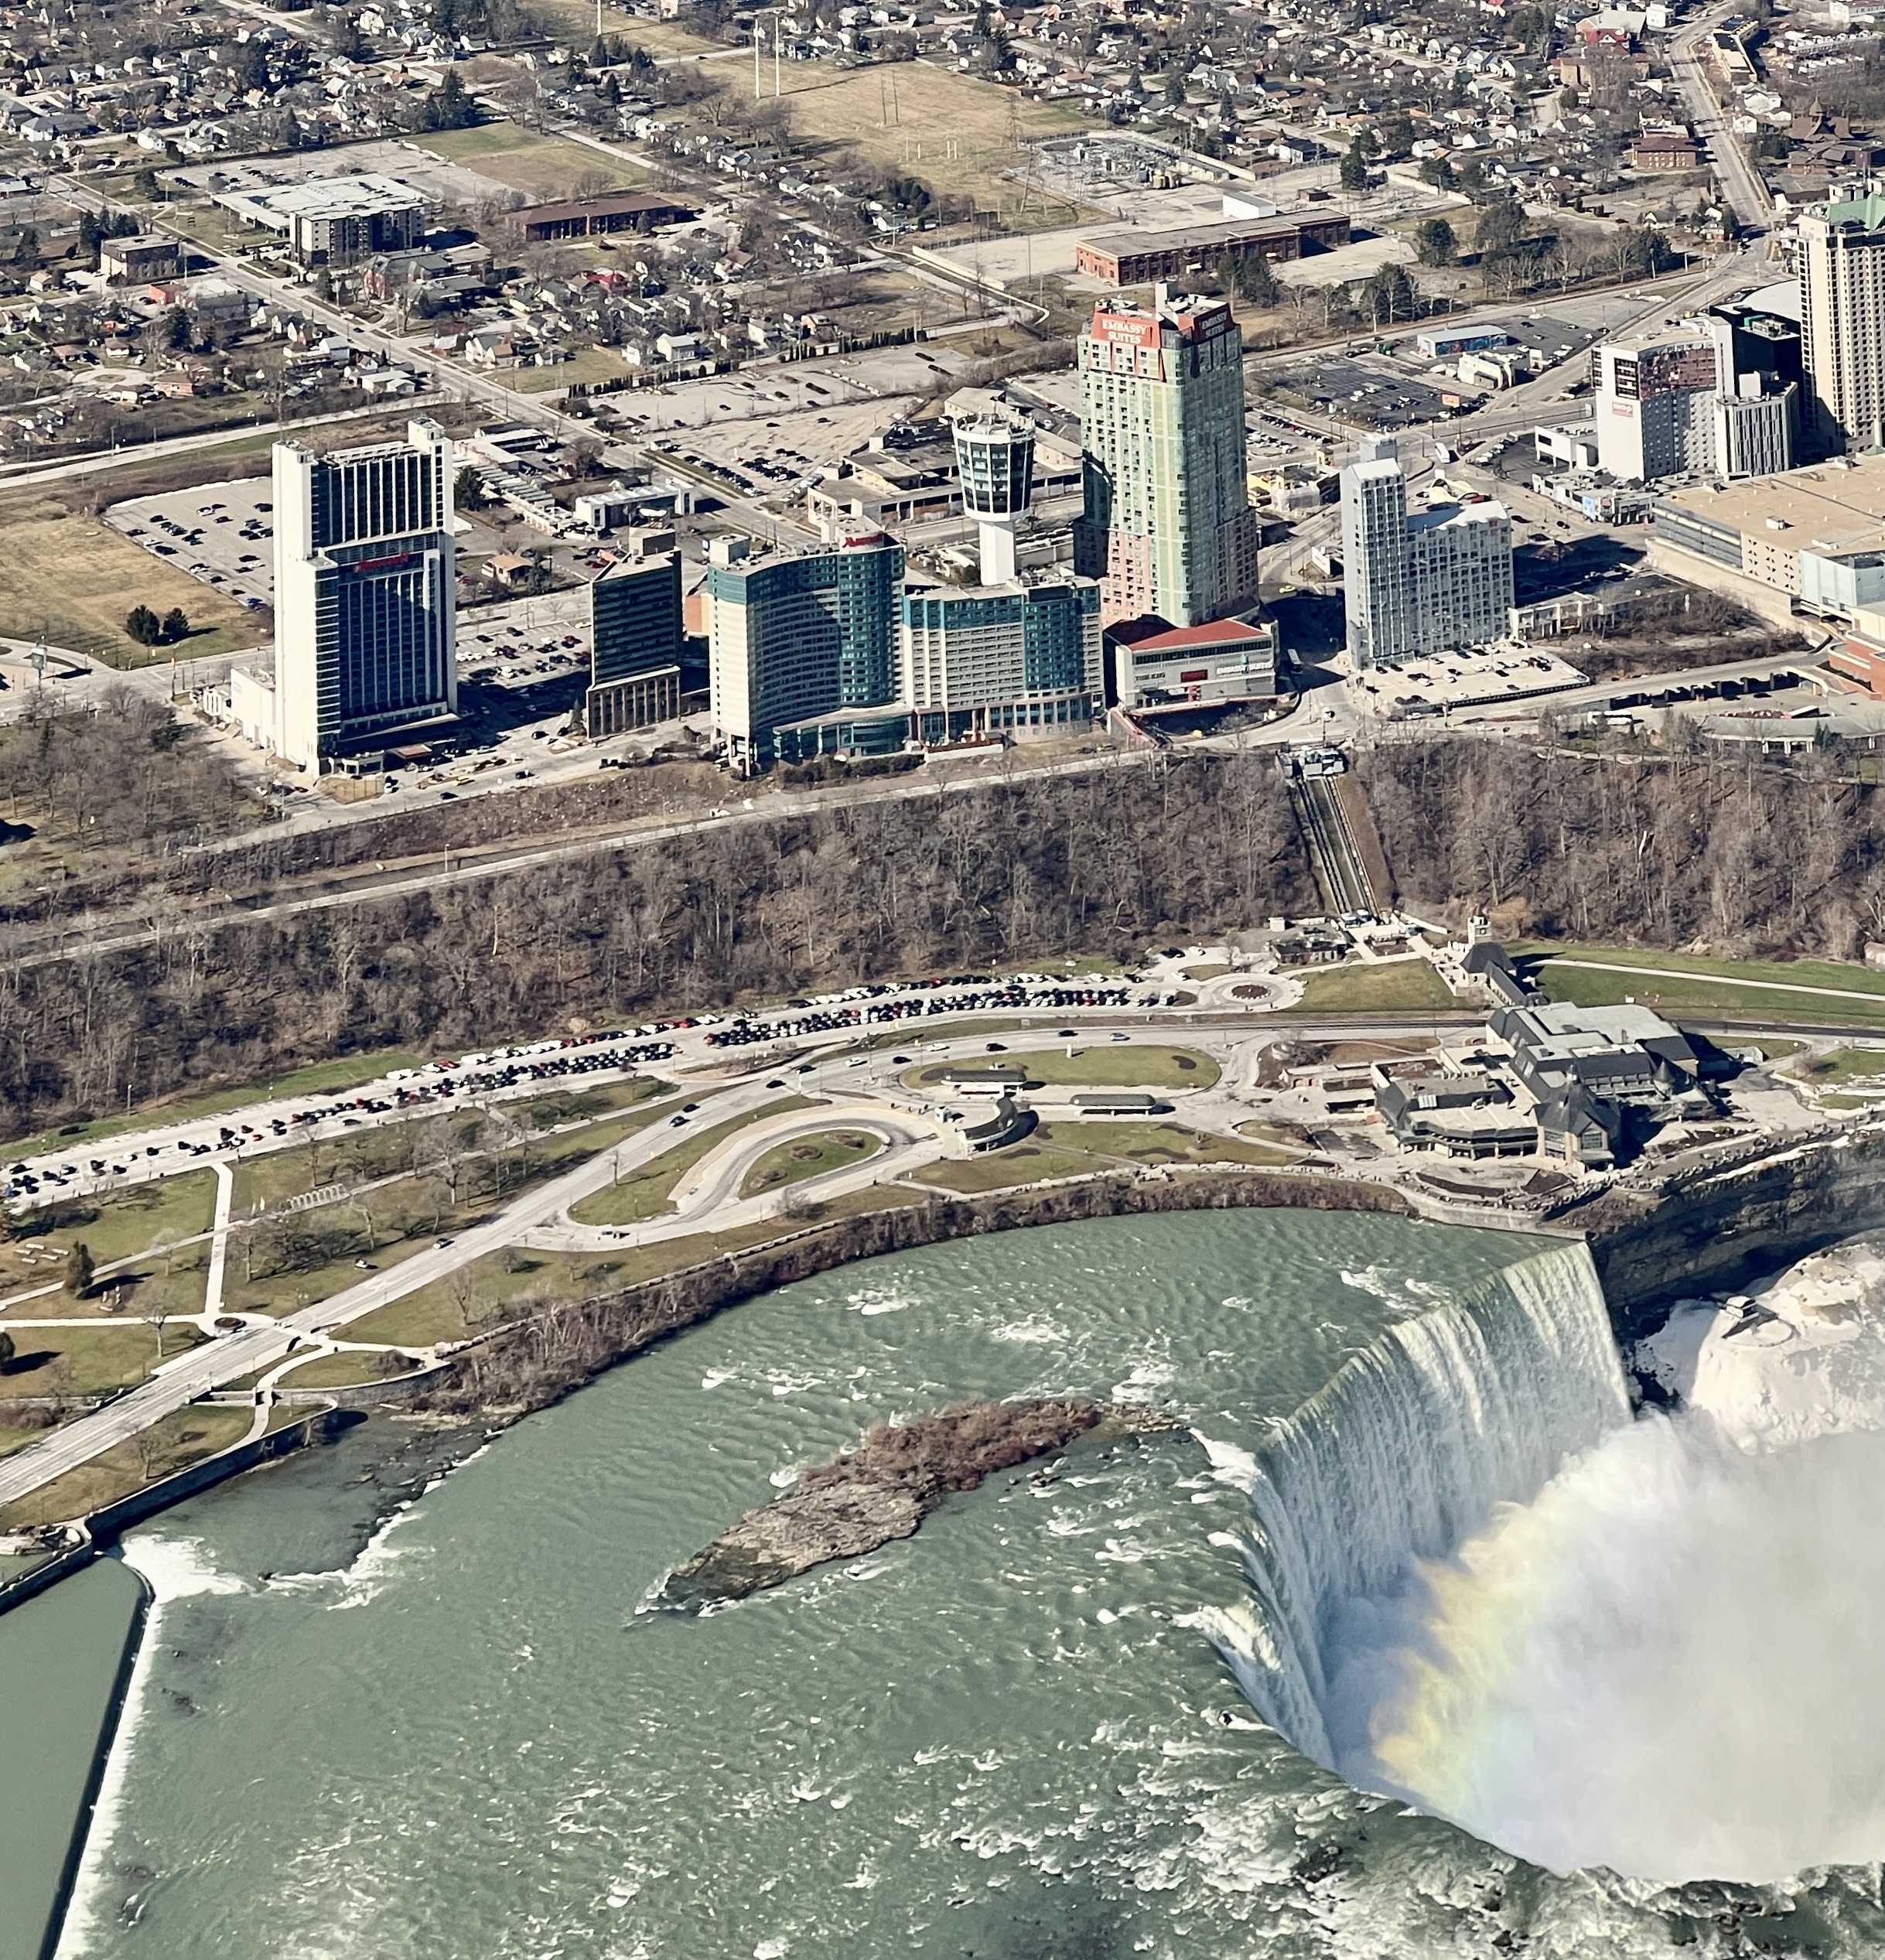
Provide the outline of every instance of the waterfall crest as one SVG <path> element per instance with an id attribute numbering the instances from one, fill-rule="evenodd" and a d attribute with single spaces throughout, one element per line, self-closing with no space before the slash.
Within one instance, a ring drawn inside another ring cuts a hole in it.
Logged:
<path id="1" fill-rule="evenodd" d="M 1497 1505 L 1529 1502 L 1563 1465 L 1631 1419 L 1629 1400 L 1603 1296 L 1588 1249 L 1579 1243 L 1549 1249 L 1513 1265 L 1467 1299 L 1399 1324 L 1349 1363 L 1256 1454 L 1251 1486 L 1252 1528 L 1242 1549 L 1252 1590 L 1245 1606 L 1204 1620 L 1258 1712 L 1303 1753 L 1332 1770 L 1338 1766 L 1330 1730 L 1329 1638 L 1335 1617 L 1355 1601 L 1386 1594 L 1415 1559 L 1439 1558 L 1486 1524 Z"/>

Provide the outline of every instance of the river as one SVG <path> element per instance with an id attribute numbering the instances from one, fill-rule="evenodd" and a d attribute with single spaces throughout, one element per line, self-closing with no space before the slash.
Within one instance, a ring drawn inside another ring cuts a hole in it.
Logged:
<path id="1" fill-rule="evenodd" d="M 1761 1893 L 1554 1878 L 1395 1800 L 1357 1794 L 1261 1724 L 1210 1635 L 1249 1593 L 1238 1545 L 1252 1520 L 1245 1463 L 1344 1367 L 1398 1327 L 1483 1289 L 1546 1242 L 1371 1216 L 1284 1211 L 1167 1215 L 1007 1234 L 853 1266 L 732 1309 L 497 1438 L 412 1436 L 390 1460 L 381 1424 L 168 1513 L 127 1545 L 159 1598 L 62 1954 L 291 1960 L 784 1960 L 784 1955 L 1179 1956 L 1392 1956 L 1665 1953 L 1675 1938 L 1722 1952 L 1725 1914 L 1772 1910 L 1845 1951 L 1868 1905 L 1863 1880 Z M 1178 1415 L 1193 1429 L 1075 1453 L 951 1501 L 910 1540 L 700 1618 L 646 1608 L 667 1570 L 879 1418 L 921 1412 L 954 1397 L 1029 1393 L 1135 1396 Z"/>

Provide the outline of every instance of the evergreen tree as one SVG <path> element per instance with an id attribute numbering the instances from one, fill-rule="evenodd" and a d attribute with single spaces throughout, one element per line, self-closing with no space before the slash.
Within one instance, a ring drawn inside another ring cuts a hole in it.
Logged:
<path id="1" fill-rule="evenodd" d="M 169 644 L 186 639 L 190 631 L 190 623 L 186 615 L 180 607 L 173 607 L 162 619 L 161 631 L 162 640 Z"/>
<path id="2" fill-rule="evenodd" d="M 76 1299 L 84 1299 L 92 1288 L 94 1275 L 94 1262 L 87 1245 L 83 1241 L 74 1244 L 67 1254 L 64 1269 L 64 1282 L 67 1290 Z"/>
<path id="3" fill-rule="evenodd" d="M 1436 217 L 1424 220 L 1415 230 L 1416 252 L 1422 265 L 1439 267 L 1452 264 L 1456 254 L 1457 240 L 1452 227 L 1445 217 Z"/>
<path id="4" fill-rule="evenodd" d="M 1340 169 L 1340 183 L 1344 190 L 1357 193 L 1365 190 L 1368 180 L 1367 159 L 1361 139 L 1357 139 L 1342 159 Z"/>
<path id="5" fill-rule="evenodd" d="M 131 638 L 142 645 L 152 646 L 156 644 L 163 634 L 162 622 L 152 609 L 141 603 L 131 610 L 125 620 L 125 630 Z"/>

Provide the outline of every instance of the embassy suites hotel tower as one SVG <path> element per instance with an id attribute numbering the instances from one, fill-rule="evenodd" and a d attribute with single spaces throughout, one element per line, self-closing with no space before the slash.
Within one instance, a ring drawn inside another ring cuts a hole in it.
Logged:
<path id="1" fill-rule="evenodd" d="M 436 423 L 420 418 L 408 424 L 408 440 L 319 454 L 298 442 L 277 444 L 272 452 L 277 632 L 275 692 L 277 752 L 304 770 L 319 771 L 340 757 L 436 729 L 456 716 L 454 517 L 451 438 Z"/>
<path id="2" fill-rule="evenodd" d="M 1159 284 L 1151 311 L 1101 302 L 1080 340 L 1084 510 L 1074 527 L 1076 572 L 1099 581 L 1105 623 L 1153 616 L 1176 628 L 1216 621 L 1255 602 L 1258 582 L 1258 521 L 1247 498 L 1241 334 L 1228 303 L 1173 297 Z"/>

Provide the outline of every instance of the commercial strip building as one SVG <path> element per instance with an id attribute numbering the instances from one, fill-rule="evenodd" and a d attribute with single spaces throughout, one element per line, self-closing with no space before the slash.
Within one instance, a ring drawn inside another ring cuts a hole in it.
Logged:
<path id="1" fill-rule="evenodd" d="M 273 452 L 276 653 L 269 746 L 301 770 L 318 771 L 442 729 L 456 719 L 457 703 L 452 445 L 442 427 L 428 419 L 409 423 L 407 441 L 319 455 L 296 442 L 276 444 Z"/>
<path id="2" fill-rule="evenodd" d="M 1082 411 L 1084 511 L 1074 527 L 1075 571 L 1101 583 L 1102 619 L 1107 623 L 1151 615 L 1172 626 L 1193 626 L 1226 617 L 1255 600 L 1258 582 L 1258 519 L 1247 500 L 1241 334 L 1228 304 L 1173 297 L 1160 285 L 1150 310 L 1101 303 L 1078 343 Z"/>
<path id="3" fill-rule="evenodd" d="M 648 231 L 665 225 L 691 222 L 698 214 L 695 210 L 663 195 L 626 193 L 610 196 L 530 207 L 514 213 L 513 219 L 528 242 L 541 242 L 631 231 Z"/>
<path id="4" fill-rule="evenodd" d="M 676 719 L 681 712 L 682 593 L 679 556 L 671 552 L 644 561 L 616 563 L 590 585 L 591 678 L 584 699 L 584 726 L 591 739 L 627 732 Z"/>
<path id="5" fill-rule="evenodd" d="M 1272 699 L 1276 693 L 1276 635 L 1273 623 L 1232 619 L 1189 627 L 1170 627 L 1155 620 L 1118 622 L 1106 633 L 1108 698 L 1129 710 L 1180 705 L 1208 705 Z"/>
<path id="6" fill-rule="evenodd" d="M 1340 507 L 1348 650 L 1360 668 L 1391 664 L 1445 650 L 1488 644 L 1509 634 L 1514 597 L 1511 521 L 1503 506 L 1491 501 L 1409 514 L 1405 479 L 1392 438 L 1364 438 L 1361 459 L 1341 471 Z"/>
<path id="7" fill-rule="evenodd" d="M 304 266 L 350 264 L 374 254 L 410 251 L 424 244 L 425 199 L 416 189 L 387 175 L 370 173 L 355 176 L 319 179 L 267 190 L 234 190 L 219 193 L 215 201 L 246 222 L 272 230 L 285 237 L 295 260 Z"/>
<path id="8" fill-rule="evenodd" d="M 1079 241 L 1075 248 L 1075 270 L 1114 287 L 1129 286 L 1179 278 L 1213 266 L 1221 259 L 1261 257 L 1272 262 L 1288 262 L 1351 242 L 1351 220 L 1344 213 L 1302 219 L 1235 219 L 1158 232 L 1124 229 Z"/>
<path id="9" fill-rule="evenodd" d="M 179 276 L 183 268 L 183 249 L 179 240 L 165 234 L 140 234 L 101 241 L 99 248 L 99 270 L 108 283 L 142 283 L 168 280 Z"/>

